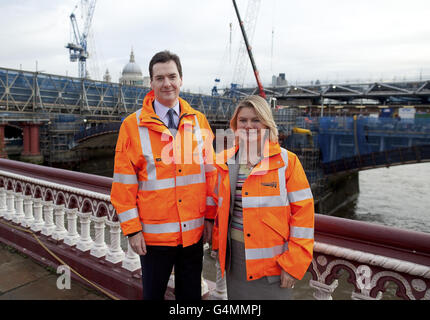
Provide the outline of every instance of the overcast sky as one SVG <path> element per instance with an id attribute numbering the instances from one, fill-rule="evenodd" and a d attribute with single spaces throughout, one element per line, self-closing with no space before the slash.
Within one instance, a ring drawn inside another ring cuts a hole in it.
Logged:
<path id="1" fill-rule="evenodd" d="M 261 0 L 253 40 L 253 52 L 263 83 L 268 86 L 273 74 L 285 73 L 290 84 L 311 82 L 318 79 L 322 82 L 399 80 L 408 79 L 430 79 L 430 0 L 294 0 Z M 178 54 L 182 60 L 184 81 L 183 89 L 205 93 L 213 86 L 215 78 L 221 78 L 221 86 L 228 85 L 232 82 L 241 35 L 231 0 L 152 0 L 98 0 L 92 23 L 93 40 L 92 57 L 88 62 L 88 70 L 93 78 L 101 78 L 107 67 L 116 83 L 123 67 L 128 61 L 132 46 L 136 60 L 147 77 L 149 60 L 156 52 L 167 49 Z M 39 71 L 63 75 L 77 76 L 78 64 L 70 62 L 66 43 L 71 42 L 71 26 L 69 16 L 80 0 L 0 0 L 0 67 L 4 67 L 34 71 L 37 63 Z M 237 0 L 242 19 L 246 18 L 248 0 Z M 249 62 L 245 84 L 256 85 Z M 230 46 L 230 21 L 233 27 L 232 42 Z"/>

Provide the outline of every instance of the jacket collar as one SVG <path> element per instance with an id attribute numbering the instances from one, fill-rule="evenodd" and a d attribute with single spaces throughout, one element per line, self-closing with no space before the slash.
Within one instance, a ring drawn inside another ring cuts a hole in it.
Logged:
<path id="1" fill-rule="evenodd" d="M 139 117 L 139 126 L 143 126 L 162 125 L 161 130 L 165 130 L 164 124 L 160 118 L 155 112 L 153 107 L 153 103 L 155 99 L 154 91 L 152 90 L 147 93 L 143 100 L 142 111 Z M 180 112 L 179 121 L 183 117 L 196 114 L 195 110 L 189 105 L 187 101 L 179 97 Z"/>
<path id="2" fill-rule="evenodd" d="M 161 119 L 165 119 L 165 118 L 167 114 L 170 109 L 173 109 L 174 113 L 179 117 L 180 113 L 180 106 L 179 101 L 171 108 L 165 106 L 155 99 L 153 103 L 153 105 L 155 112 L 160 118 Z"/>
<path id="3" fill-rule="evenodd" d="M 263 171 L 275 169 L 283 166 L 283 162 L 281 157 L 273 157 L 281 153 L 281 148 L 279 143 L 266 140 L 264 146 L 263 158 L 260 163 L 255 166 L 251 173 L 252 174 Z M 216 154 L 215 163 L 222 169 L 228 171 L 228 167 L 227 162 L 232 161 L 236 161 L 232 158 L 234 158 L 238 152 L 239 146 L 236 144 L 234 147 L 224 150 Z"/>

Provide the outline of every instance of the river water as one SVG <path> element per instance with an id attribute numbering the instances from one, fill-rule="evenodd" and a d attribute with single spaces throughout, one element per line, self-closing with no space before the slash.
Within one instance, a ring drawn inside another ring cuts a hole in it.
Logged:
<path id="1" fill-rule="evenodd" d="M 430 163 L 420 163 L 395 166 L 387 168 L 372 169 L 359 172 L 359 187 L 360 191 L 357 200 L 338 211 L 333 215 L 355 220 L 359 220 L 404 229 L 430 233 Z M 334 300 L 346 300 L 351 299 L 351 294 L 355 287 L 347 281 L 348 274 L 342 269 L 337 288 L 332 295 Z M 301 300 L 313 299 L 314 288 L 309 287 L 310 274 L 308 272 L 303 279 L 297 283 L 294 293 L 294 299 Z M 394 300 L 401 299 L 395 295 L 397 287 L 394 283 L 389 282 L 382 300 Z"/>
<path id="2" fill-rule="evenodd" d="M 359 172 L 359 185 L 360 191 L 357 200 L 339 211 L 334 215 L 351 219 L 364 221 L 411 230 L 430 233 L 430 163 L 419 163 L 367 170 Z"/>

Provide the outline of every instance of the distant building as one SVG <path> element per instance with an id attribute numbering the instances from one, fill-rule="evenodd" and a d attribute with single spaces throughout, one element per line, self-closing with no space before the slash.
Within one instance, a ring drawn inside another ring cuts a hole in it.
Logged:
<path id="1" fill-rule="evenodd" d="M 288 83 L 285 76 L 285 73 L 279 73 L 279 76 L 273 75 L 272 78 L 272 87 L 287 86 Z"/>
<path id="2" fill-rule="evenodd" d="M 143 75 L 141 69 L 137 63 L 136 64 L 133 50 L 131 50 L 129 63 L 127 63 L 124 67 L 122 71 L 122 75 L 119 80 L 119 83 L 123 85 L 143 86 L 144 84 L 144 80 Z"/>
<path id="3" fill-rule="evenodd" d="M 105 74 L 103 77 L 103 81 L 107 82 L 111 82 L 111 77 L 107 68 Z"/>

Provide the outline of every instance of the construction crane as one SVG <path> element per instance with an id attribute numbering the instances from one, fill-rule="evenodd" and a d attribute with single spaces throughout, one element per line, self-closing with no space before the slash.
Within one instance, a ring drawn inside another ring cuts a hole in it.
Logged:
<path id="1" fill-rule="evenodd" d="M 243 85 L 244 80 L 246 73 L 246 65 L 245 52 L 247 51 L 252 66 L 259 90 L 259 93 L 263 98 L 267 98 L 263 88 L 252 52 L 252 50 L 248 38 L 247 34 L 253 36 L 254 32 L 260 4 L 260 0 L 249 0 L 248 5 L 246 17 L 247 17 L 247 30 L 245 30 L 244 22 L 241 19 L 239 11 L 235 0 L 233 0 L 233 3 L 242 33 L 244 42 L 244 47 L 243 44 L 239 51 L 239 55 L 236 63 L 236 67 L 234 77 L 235 77 L 231 86 L 232 92 L 239 85 Z"/>
<path id="2" fill-rule="evenodd" d="M 81 0 L 82 14 L 84 19 L 84 26 L 82 34 L 80 33 L 78 25 L 75 14 L 72 12 L 70 19 L 73 30 L 74 42 L 71 42 L 66 45 L 66 48 L 69 49 L 70 59 L 73 62 L 78 61 L 78 74 L 79 78 L 86 78 L 87 76 L 86 61 L 89 56 L 89 53 L 87 49 L 87 40 L 93 16 L 96 3 L 96 0 Z"/>

